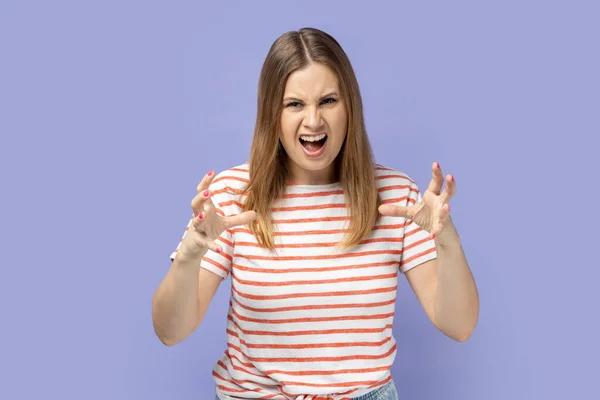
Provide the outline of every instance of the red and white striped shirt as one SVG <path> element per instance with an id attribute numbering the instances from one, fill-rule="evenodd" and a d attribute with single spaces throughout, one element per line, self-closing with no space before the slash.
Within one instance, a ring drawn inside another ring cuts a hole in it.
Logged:
<path id="1" fill-rule="evenodd" d="M 224 249 L 221 254 L 208 251 L 200 265 L 224 278 L 231 274 L 232 287 L 227 327 L 227 348 L 213 370 L 218 396 L 223 400 L 246 399 L 301 400 L 324 398 L 339 400 L 357 397 L 383 385 L 391 380 L 390 369 L 396 354 L 396 344 L 392 330 L 399 270 L 402 273 L 437 256 L 434 241 L 428 238 L 428 233 L 404 218 L 382 216 L 368 238 L 351 250 L 340 250 L 334 246 L 342 240 L 349 220 L 341 185 L 336 183 L 324 185 L 288 185 L 284 198 L 273 206 L 272 215 L 275 231 L 276 252 L 260 247 L 248 227 L 236 227 L 223 233 L 217 242 Z M 240 214 L 242 199 L 239 193 L 248 181 L 248 165 L 244 164 L 225 171 L 216 176 L 210 188 L 217 211 L 225 215 Z M 416 183 L 403 173 L 377 165 L 377 186 L 382 202 L 413 206 L 421 197 Z M 176 257 L 177 248 L 170 257 Z"/>

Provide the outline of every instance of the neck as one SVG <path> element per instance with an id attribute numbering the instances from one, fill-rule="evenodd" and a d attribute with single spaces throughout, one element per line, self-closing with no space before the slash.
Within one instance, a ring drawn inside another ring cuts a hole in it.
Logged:
<path id="1" fill-rule="evenodd" d="M 337 181 L 337 174 L 333 163 L 325 169 L 313 171 L 303 169 L 290 161 L 288 164 L 289 175 L 287 180 L 293 184 L 302 185 L 321 185 L 333 183 Z"/>

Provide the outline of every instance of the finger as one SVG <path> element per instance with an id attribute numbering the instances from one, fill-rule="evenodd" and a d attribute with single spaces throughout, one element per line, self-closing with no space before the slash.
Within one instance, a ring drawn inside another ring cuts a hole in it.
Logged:
<path id="1" fill-rule="evenodd" d="M 439 195 L 444 181 L 442 171 L 439 162 L 434 162 L 432 166 L 432 178 L 428 187 L 428 190 L 432 192 L 437 195 Z"/>
<path id="2" fill-rule="evenodd" d="M 203 209 L 209 216 L 215 214 L 216 210 L 215 206 L 211 198 L 213 194 L 209 189 L 208 189 L 201 193 L 203 194 L 201 195 L 205 197 L 205 199 L 202 204 L 203 205 Z"/>
<path id="3" fill-rule="evenodd" d="M 212 240 L 207 236 L 203 234 L 197 236 L 194 242 L 196 246 L 205 248 L 213 251 L 218 253 L 222 253 L 223 249 L 222 250 L 222 246 L 218 245 L 214 240 Z"/>
<path id="4" fill-rule="evenodd" d="M 442 205 L 439 214 L 438 221 L 441 223 L 445 222 L 448 217 L 449 217 L 450 213 L 450 205 L 447 203 L 443 204 Z"/>
<path id="5" fill-rule="evenodd" d="M 199 215 L 201 210 L 210 211 L 206 209 L 207 205 L 212 205 L 212 201 L 207 201 L 212 194 L 210 190 L 207 189 L 202 192 L 198 193 L 191 201 L 191 206 L 195 217 Z"/>
<path id="6" fill-rule="evenodd" d="M 197 188 L 197 193 L 200 193 L 208 189 L 213 180 L 215 175 L 213 169 L 206 174 L 198 185 Z"/>
<path id="7" fill-rule="evenodd" d="M 434 222 L 430 230 L 429 231 L 429 238 L 432 239 L 433 239 L 441 233 L 443 229 L 443 223 L 442 223 L 438 221 Z"/>
<path id="8" fill-rule="evenodd" d="M 456 192 L 456 183 L 453 175 L 448 174 L 446 177 L 446 185 L 441 197 L 442 202 L 445 203 L 449 202 Z"/>
<path id="9" fill-rule="evenodd" d="M 433 224 L 429 237 L 433 239 L 442 232 L 448 219 L 450 215 L 450 205 L 446 203 L 441 205 L 441 207 L 437 217 Z"/>
<path id="10" fill-rule="evenodd" d="M 222 249 L 215 241 L 209 240 L 204 244 L 204 247 L 208 248 L 208 249 L 220 254 L 221 252 L 222 254 Z"/>
<path id="11" fill-rule="evenodd" d="M 204 232 L 205 228 L 205 222 L 207 218 L 207 213 L 204 211 L 199 211 L 199 213 L 192 218 L 192 224 L 195 230 L 199 232 Z"/>
<path id="12" fill-rule="evenodd" d="M 384 204 L 379 207 L 379 211 L 382 215 L 386 216 L 401 217 L 410 218 L 411 214 L 411 207 L 398 206 L 391 204 Z"/>
<path id="13" fill-rule="evenodd" d="M 439 224 L 436 224 L 434 228 L 433 227 L 429 235 L 430 240 L 431 239 L 433 239 L 441 233 L 443 229 L 443 225 Z"/>
<path id="14" fill-rule="evenodd" d="M 236 226 L 245 225 L 253 221 L 257 218 L 257 213 L 254 211 L 247 211 L 237 215 L 231 216 L 225 218 L 225 225 L 226 229 L 228 229 Z"/>

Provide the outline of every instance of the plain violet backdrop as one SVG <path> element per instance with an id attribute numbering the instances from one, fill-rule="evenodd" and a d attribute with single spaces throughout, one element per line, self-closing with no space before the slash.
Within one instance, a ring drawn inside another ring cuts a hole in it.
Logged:
<path id="1" fill-rule="evenodd" d="M 598 278 L 598 136 L 600 132 L 600 7 L 598 1 L 515 1 L 341 2 L 63 1 L 0 0 L 0 141 L 2 274 L 0 280 L 0 399 L 213 399 L 212 367 L 224 350 L 226 318 L 230 281 L 223 283 L 201 327 L 179 346 L 163 347 L 152 330 L 151 297 L 169 268 L 169 255 L 179 241 L 190 214 L 189 204 L 199 180 L 210 168 L 219 171 L 246 161 L 253 131 L 259 70 L 271 43 L 285 31 L 311 26 L 326 30 L 339 40 L 353 62 L 363 93 L 369 134 L 378 162 L 410 174 L 423 189 L 428 186 L 431 162 L 440 161 L 444 172 L 456 175 L 458 193 L 450 204 L 481 295 L 481 314 L 478 327 L 468 343 L 457 343 L 440 334 L 427 319 L 405 280 L 401 280 L 394 326 L 399 352 L 392 371 L 402 399 L 590 399 L 598 394 Z"/>

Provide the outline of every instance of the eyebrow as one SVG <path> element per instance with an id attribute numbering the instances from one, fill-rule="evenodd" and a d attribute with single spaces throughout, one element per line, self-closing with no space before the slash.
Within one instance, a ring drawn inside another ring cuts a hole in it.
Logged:
<path id="1" fill-rule="evenodd" d="M 328 97 L 331 97 L 338 96 L 338 93 L 336 92 L 331 92 L 327 94 L 322 96 L 319 100 L 322 100 Z M 284 101 L 288 101 L 292 100 L 297 101 L 302 101 L 298 98 L 294 97 L 287 97 L 282 100 Z"/>

